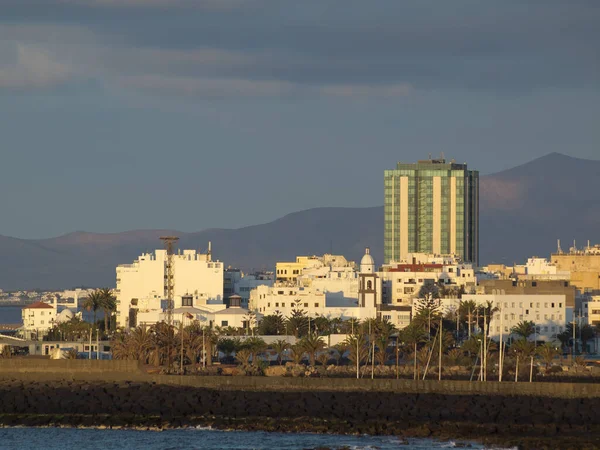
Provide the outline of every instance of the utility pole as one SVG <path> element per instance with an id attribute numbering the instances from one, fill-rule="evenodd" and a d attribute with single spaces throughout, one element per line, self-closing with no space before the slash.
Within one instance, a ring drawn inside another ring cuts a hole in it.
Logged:
<path id="1" fill-rule="evenodd" d="M 167 299 L 166 322 L 168 327 L 167 354 L 167 372 L 170 372 L 171 368 L 171 343 L 173 319 L 174 299 L 174 265 L 173 250 L 174 244 L 180 239 L 175 236 L 161 236 L 160 238 L 163 242 L 166 250 L 167 256 L 165 271 L 165 283 L 164 287 Z"/>
<path id="2" fill-rule="evenodd" d="M 503 370 L 503 349 L 504 345 L 503 340 L 503 314 L 502 307 L 503 303 L 501 301 L 500 304 L 500 342 L 499 363 L 499 382 L 502 382 Z"/>
<path id="3" fill-rule="evenodd" d="M 440 382 L 442 378 L 442 358 L 443 344 L 442 346 L 443 340 L 443 320 L 440 316 L 440 337 L 439 354 L 438 371 L 439 371 L 438 378 Z"/>

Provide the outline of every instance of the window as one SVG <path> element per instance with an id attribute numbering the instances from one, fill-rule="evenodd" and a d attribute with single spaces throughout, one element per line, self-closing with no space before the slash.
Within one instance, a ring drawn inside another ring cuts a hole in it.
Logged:
<path id="1" fill-rule="evenodd" d="M 532 281 L 532 287 L 536 287 L 537 286 L 537 282 L 536 281 Z"/>
<path id="2" fill-rule="evenodd" d="M 551 303 L 551 307 L 554 308 L 555 308 L 555 303 Z"/>
<path id="3" fill-rule="evenodd" d="M 538 301 L 536 304 L 537 309 L 538 308 L 540 307 L 540 303 Z"/>
<path id="4" fill-rule="evenodd" d="M 44 315 L 44 311 L 41 311 L 40 314 L 42 317 Z M 43 323 L 43 322 L 42 321 L 42 323 Z"/>
<path id="5" fill-rule="evenodd" d="M 548 326 L 544 326 L 544 332 L 548 332 Z"/>
<path id="6" fill-rule="evenodd" d="M 556 327 L 554 326 L 553 327 L 552 325 L 551 330 L 553 333 L 556 331 Z"/>
<path id="7" fill-rule="evenodd" d="M 193 305 L 193 297 L 191 296 L 186 296 L 182 297 L 182 306 L 185 307 L 192 307 Z"/>
<path id="8" fill-rule="evenodd" d="M 316 309 L 317 308 L 319 307 L 319 303 L 315 303 L 314 305 Z"/>
<path id="9" fill-rule="evenodd" d="M 308 308 L 308 303 L 304 303 L 304 307 L 307 308 Z"/>
<path id="10" fill-rule="evenodd" d="M 559 303 L 559 308 L 562 308 L 562 303 Z"/>
<path id="11" fill-rule="evenodd" d="M 546 301 L 544 304 L 544 308 L 547 308 L 548 307 L 548 303 Z"/>
<path id="12" fill-rule="evenodd" d="M 285 307 L 285 303 L 282 303 L 282 307 Z"/>
<path id="13" fill-rule="evenodd" d="M 530 308 L 533 308 L 533 304 L 531 301 L 530 306 Z"/>
<path id="14" fill-rule="evenodd" d="M 391 320 L 391 315 L 383 315 L 383 319 L 386 320 Z"/>
<path id="15" fill-rule="evenodd" d="M 529 309 L 526 309 L 525 312 L 526 315 L 529 315 Z"/>
<path id="16" fill-rule="evenodd" d="M 522 302 L 519 302 L 519 308 L 522 308 L 523 306 Z"/>
<path id="17" fill-rule="evenodd" d="M 284 291 L 278 291 L 278 295 L 283 295 L 284 293 Z"/>
<path id="18" fill-rule="evenodd" d="M 512 308 L 515 308 L 515 302 L 512 302 Z"/>
<path id="19" fill-rule="evenodd" d="M 222 322 L 221 320 L 221 325 L 222 327 L 226 327 L 228 326 L 228 322 L 227 320 L 223 320 Z"/>
<path id="20" fill-rule="evenodd" d="M 44 320 L 41 320 L 40 324 L 41 322 L 42 326 L 44 324 Z"/>
<path id="21" fill-rule="evenodd" d="M 275 307 L 279 307 L 279 303 L 277 301 L 275 304 Z"/>

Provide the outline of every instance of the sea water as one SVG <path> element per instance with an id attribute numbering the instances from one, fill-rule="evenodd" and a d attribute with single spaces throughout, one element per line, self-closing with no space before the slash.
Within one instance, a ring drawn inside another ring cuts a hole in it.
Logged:
<path id="1" fill-rule="evenodd" d="M 371 449 L 387 450 L 394 449 L 411 449 L 428 450 L 448 448 L 460 448 L 485 449 L 481 444 L 463 441 L 450 441 L 446 442 L 429 439 L 407 439 L 391 436 L 356 436 L 303 433 L 250 432 L 242 431 L 221 431 L 203 428 L 178 429 L 161 431 L 113 430 L 105 429 L 43 428 L 13 427 L 15 428 L 0 428 L 0 449 L 86 450 L 117 449 L 170 450 L 182 449 L 189 450 L 221 449 L 225 450 L 270 449 L 296 450 L 325 448 Z"/>

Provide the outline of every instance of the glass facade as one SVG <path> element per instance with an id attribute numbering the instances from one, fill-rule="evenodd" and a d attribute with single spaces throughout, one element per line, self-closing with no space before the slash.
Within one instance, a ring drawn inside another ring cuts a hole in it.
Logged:
<path id="1" fill-rule="evenodd" d="M 477 171 L 468 170 L 466 164 L 446 163 L 443 159 L 422 161 L 414 164 L 398 163 L 396 169 L 384 171 L 384 255 L 385 263 L 404 258 L 406 254 L 415 252 L 448 254 L 453 252 L 461 256 L 463 260 L 478 264 L 479 218 L 479 176 Z"/>

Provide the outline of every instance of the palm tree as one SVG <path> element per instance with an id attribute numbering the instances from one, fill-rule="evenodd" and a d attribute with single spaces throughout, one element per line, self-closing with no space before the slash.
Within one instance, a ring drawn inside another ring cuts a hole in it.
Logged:
<path id="1" fill-rule="evenodd" d="M 473 315 L 476 311 L 478 305 L 472 300 L 460 301 L 459 312 L 459 317 L 461 318 L 461 322 L 465 317 L 468 331 L 468 336 L 471 337 L 472 323 L 473 323 L 472 319 Z"/>
<path id="2" fill-rule="evenodd" d="M 314 333 L 311 333 L 306 336 L 300 341 L 300 345 L 304 352 L 308 353 L 310 365 L 313 366 L 315 365 L 315 361 L 316 353 L 323 349 L 327 346 L 318 335 Z"/>
<path id="3" fill-rule="evenodd" d="M 413 325 L 412 323 L 402 330 L 400 336 L 403 342 L 409 346 L 414 349 L 414 379 L 416 380 L 418 376 L 417 367 L 417 350 L 418 344 L 424 342 L 426 338 L 426 334 L 424 330 L 419 326 Z"/>
<path id="4" fill-rule="evenodd" d="M 93 320 L 94 328 L 96 325 L 97 311 L 103 307 L 104 295 L 103 297 L 102 291 L 98 289 L 89 294 L 87 298 L 84 301 L 82 306 L 88 311 L 93 311 Z"/>
<path id="5" fill-rule="evenodd" d="M 349 351 L 348 358 L 356 367 L 357 373 L 357 379 L 359 375 L 359 368 L 362 363 L 367 359 L 368 355 L 368 344 L 363 334 L 355 332 L 355 334 L 349 335 L 344 342 L 345 348 Z"/>
<path id="6" fill-rule="evenodd" d="M 129 335 L 124 333 L 116 333 L 116 334 L 111 341 L 111 350 L 113 359 L 129 359 L 131 354 L 131 346 L 130 339 L 128 339 Z"/>
<path id="7" fill-rule="evenodd" d="M 546 343 L 536 348 L 537 355 L 541 357 L 545 364 L 546 373 L 548 371 L 555 358 L 560 355 L 560 351 L 555 346 L 550 343 Z"/>
<path id="8" fill-rule="evenodd" d="M 101 303 L 101 307 L 104 312 L 104 332 L 108 334 L 110 330 L 112 313 L 116 310 L 116 300 L 110 288 L 103 288 L 99 290 L 102 297 Z"/>
<path id="9" fill-rule="evenodd" d="M 526 338 L 522 338 L 512 343 L 510 350 L 515 354 L 516 359 L 515 378 L 515 382 L 519 381 L 518 380 L 519 364 L 520 359 L 525 360 L 529 357 L 533 356 L 535 352 L 535 344 L 526 340 Z"/>
<path id="10" fill-rule="evenodd" d="M 290 356 L 292 360 L 295 364 L 299 364 L 301 363 L 304 356 L 304 351 L 299 343 L 295 344 L 290 347 Z"/>
<path id="11" fill-rule="evenodd" d="M 251 357 L 251 355 L 250 350 L 246 348 L 242 348 L 237 351 L 236 352 L 235 358 L 243 365 L 247 365 L 248 364 Z"/>
<path id="12" fill-rule="evenodd" d="M 515 334 L 523 339 L 527 340 L 531 335 L 535 333 L 535 324 L 531 321 L 521 321 L 511 329 L 511 333 Z"/>
<path id="13" fill-rule="evenodd" d="M 236 350 L 236 340 L 229 338 L 219 339 L 217 346 L 217 349 L 223 353 L 224 353 L 225 357 L 228 358 L 230 357 L 232 353 Z"/>
<path id="14" fill-rule="evenodd" d="M 256 337 L 246 339 L 243 343 L 243 348 L 249 349 L 251 356 L 252 360 L 252 364 L 256 364 L 258 360 L 258 355 L 267 349 L 267 345 L 263 339 Z"/>
<path id="15" fill-rule="evenodd" d="M 151 332 L 144 326 L 139 326 L 132 330 L 125 340 L 129 349 L 129 354 L 145 364 L 148 362 L 149 354 L 154 344 Z M 118 333 L 117 336 L 121 335 L 123 333 Z"/>
<path id="16" fill-rule="evenodd" d="M 290 348 L 290 344 L 285 340 L 281 339 L 276 341 L 271 345 L 271 347 L 277 354 L 277 360 L 281 366 L 283 360 L 283 355 L 285 351 L 289 348 Z"/>

